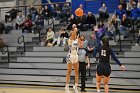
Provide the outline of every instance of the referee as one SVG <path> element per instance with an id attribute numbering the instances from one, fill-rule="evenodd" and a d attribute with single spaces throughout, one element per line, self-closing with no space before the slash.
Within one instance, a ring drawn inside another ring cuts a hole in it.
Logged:
<path id="1" fill-rule="evenodd" d="M 79 74 L 81 74 L 81 92 L 86 92 L 85 87 L 86 73 L 86 68 L 89 68 L 90 66 L 89 58 L 87 52 L 85 48 L 84 50 L 83 43 L 82 41 L 81 44 L 79 46 L 78 56 L 79 66 Z M 86 64 L 87 61 L 87 66 Z"/>

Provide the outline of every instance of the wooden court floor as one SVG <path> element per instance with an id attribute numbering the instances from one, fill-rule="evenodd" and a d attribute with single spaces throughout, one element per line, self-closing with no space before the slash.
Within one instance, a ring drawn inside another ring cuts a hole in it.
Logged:
<path id="1" fill-rule="evenodd" d="M 23 85 L 25 86 L 21 85 L 0 85 L 0 93 L 65 93 L 65 91 L 63 87 L 55 87 L 41 86 L 27 86 Z M 128 90 L 113 90 L 111 88 L 109 93 L 140 93 L 140 91 Z M 96 89 L 87 88 L 86 90 L 88 91 L 84 93 L 96 93 Z M 71 92 L 69 93 L 74 93 L 73 89 L 71 87 L 70 90 Z M 101 90 L 102 92 L 100 93 L 104 93 L 103 90 Z M 79 93 L 83 93 L 85 92 L 80 92 L 79 90 Z"/>

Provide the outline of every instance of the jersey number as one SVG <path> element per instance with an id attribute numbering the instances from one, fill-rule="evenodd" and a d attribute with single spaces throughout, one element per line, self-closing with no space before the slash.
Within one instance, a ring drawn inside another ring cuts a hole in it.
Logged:
<path id="1" fill-rule="evenodd" d="M 102 56 L 106 56 L 106 50 L 101 50 L 101 54 Z"/>

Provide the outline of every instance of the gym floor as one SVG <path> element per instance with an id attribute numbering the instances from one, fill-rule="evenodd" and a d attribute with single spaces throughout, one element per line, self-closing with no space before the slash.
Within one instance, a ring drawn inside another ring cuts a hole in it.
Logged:
<path id="1" fill-rule="evenodd" d="M 41 86 L 34 86 L 20 85 L 5 85 L 1 84 L 0 87 L 0 93 L 65 93 L 65 91 L 63 87 L 55 87 Z M 110 89 L 110 93 L 140 93 L 140 91 L 128 90 L 120 90 Z M 84 93 L 96 93 L 96 89 L 95 88 L 93 89 L 89 88 L 85 89 L 88 91 Z M 72 91 L 69 93 L 74 93 L 73 89 L 70 87 L 70 91 Z M 102 93 L 105 93 L 103 91 L 105 90 L 101 90 Z M 79 93 L 83 93 L 85 92 L 80 92 L 79 90 Z"/>

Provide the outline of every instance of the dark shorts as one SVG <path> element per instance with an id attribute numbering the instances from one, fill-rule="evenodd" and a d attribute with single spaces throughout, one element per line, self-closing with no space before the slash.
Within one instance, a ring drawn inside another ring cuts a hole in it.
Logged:
<path id="1" fill-rule="evenodd" d="M 103 75 L 107 77 L 109 77 L 111 73 L 111 68 L 110 64 L 106 63 L 99 63 L 97 66 L 97 72 L 98 76 L 102 76 Z"/>

